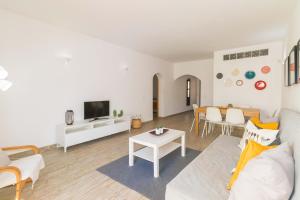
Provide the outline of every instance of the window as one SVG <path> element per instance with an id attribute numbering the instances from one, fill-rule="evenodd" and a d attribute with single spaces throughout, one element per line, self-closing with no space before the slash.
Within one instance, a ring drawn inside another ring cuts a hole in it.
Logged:
<path id="1" fill-rule="evenodd" d="M 190 101 L 191 87 L 191 80 L 189 79 L 187 79 L 186 92 L 186 105 L 189 106 L 190 106 Z"/>

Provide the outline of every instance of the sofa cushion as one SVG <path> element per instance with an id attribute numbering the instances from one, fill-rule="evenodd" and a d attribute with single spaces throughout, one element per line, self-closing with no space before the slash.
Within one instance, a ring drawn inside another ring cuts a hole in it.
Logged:
<path id="1" fill-rule="evenodd" d="M 288 142 L 289 144 L 293 149 L 293 155 L 295 163 L 295 182 L 294 191 L 293 195 L 291 199 L 296 200 L 300 199 L 300 146 L 300 113 L 287 109 L 282 109 L 280 116 L 280 138 L 282 142 Z"/>
<path id="2" fill-rule="evenodd" d="M 253 200 L 251 199 L 259 200 L 270 199 L 274 200 L 278 200 L 289 199 L 290 196 L 293 189 L 294 181 L 294 161 L 292 156 L 292 152 L 287 142 L 283 144 L 273 149 L 265 151 L 262 154 L 251 160 L 240 174 L 233 187 L 232 188 L 229 199 L 232 200 Z"/>
<path id="3" fill-rule="evenodd" d="M 225 188 L 231 176 L 230 172 L 236 164 L 240 154 L 240 150 L 238 146 L 240 138 L 229 136 L 220 136 L 214 141 L 198 156 L 186 167 L 170 182 L 166 185 L 166 200 L 188 200 L 197 199 L 214 200 L 227 199 L 229 196 L 229 191 Z"/>
<path id="4" fill-rule="evenodd" d="M 276 147 L 277 146 L 264 146 L 252 140 L 249 140 L 249 141 L 242 153 L 241 152 L 240 158 L 237 164 L 236 169 L 233 174 L 226 188 L 230 190 L 231 188 L 234 184 L 236 180 L 237 178 L 238 180 L 239 175 L 250 160 L 261 154 L 262 152 Z"/>
<path id="5" fill-rule="evenodd" d="M 255 126 L 252 122 L 253 121 L 249 120 L 246 125 L 244 134 L 242 139 L 240 142 L 239 146 L 242 150 L 244 149 L 246 145 L 248 140 L 253 140 L 261 144 L 266 146 L 270 145 L 275 141 L 276 141 L 279 130 L 264 129 L 260 129 Z"/>
<path id="6" fill-rule="evenodd" d="M 252 117 L 254 118 L 251 118 L 251 120 L 254 124 L 254 125 L 258 127 L 258 128 L 265 129 L 277 130 L 279 125 L 279 123 L 277 121 L 273 122 L 264 122 L 260 121 L 260 119 L 256 117 Z"/>

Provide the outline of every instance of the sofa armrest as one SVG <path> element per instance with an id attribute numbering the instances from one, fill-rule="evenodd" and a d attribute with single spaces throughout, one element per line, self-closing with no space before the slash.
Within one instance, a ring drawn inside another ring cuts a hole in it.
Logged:
<path id="1" fill-rule="evenodd" d="M 23 146 L 19 146 L 5 147 L 0 148 L 4 151 L 20 150 L 31 150 L 34 154 L 38 154 L 40 153 L 40 149 L 37 147 L 33 145 L 27 145 Z"/>
<path id="2" fill-rule="evenodd" d="M 1 167 L 0 168 L 0 173 L 5 173 L 5 172 L 14 174 L 16 177 L 16 183 L 22 182 L 21 181 L 21 172 L 17 167 L 11 166 L 3 166 Z"/>

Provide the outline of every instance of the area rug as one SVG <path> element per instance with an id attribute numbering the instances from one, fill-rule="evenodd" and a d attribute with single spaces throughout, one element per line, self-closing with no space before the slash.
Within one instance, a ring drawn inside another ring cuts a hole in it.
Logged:
<path id="1" fill-rule="evenodd" d="M 135 162 L 133 167 L 128 167 L 128 155 L 114 161 L 97 169 L 97 171 L 106 175 L 118 182 L 134 190 L 148 198 L 154 200 L 165 200 L 165 193 L 166 185 L 186 166 L 197 156 L 198 156 L 200 152 L 192 149 L 186 148 L 186 156 L 181 158 L 181 149 L 179 148 L 177 149 L 160 160 L 160 175 L 157 179 L 153 177 L 153 163 L 139 158 L 135 156 Z"/>

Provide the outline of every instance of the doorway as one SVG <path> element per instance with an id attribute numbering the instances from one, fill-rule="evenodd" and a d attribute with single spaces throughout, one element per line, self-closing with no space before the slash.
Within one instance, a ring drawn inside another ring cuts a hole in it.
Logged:
<path id="1" fill-rule="evenodd" d="M 178 108 L 177 112 L 182 112 L 190 110 L 192 110 L 192 105 L 194 104 L 198 104 L 196 105 L 201 106 L 203 102 L 202 87 L 202 83 L 200 79 L 195 76 L 187 74 L 185 75 L 179 76 L 176 80 L 175 78 L 174 86 L 178 92 L 177 93 L 178 97 L 183 97 L 181 98 L 176 99 L 177 103 L 175 104 L 179 105 L 176 107 Z"/>
<path id="2" fill-rule="evenodd" d="M 156 73 L 153 77 L 153 100 L 152 98 L 153 104 L 153 119 L 158 118 L 159 114 L 159 81 L 158 76 Z"/>

